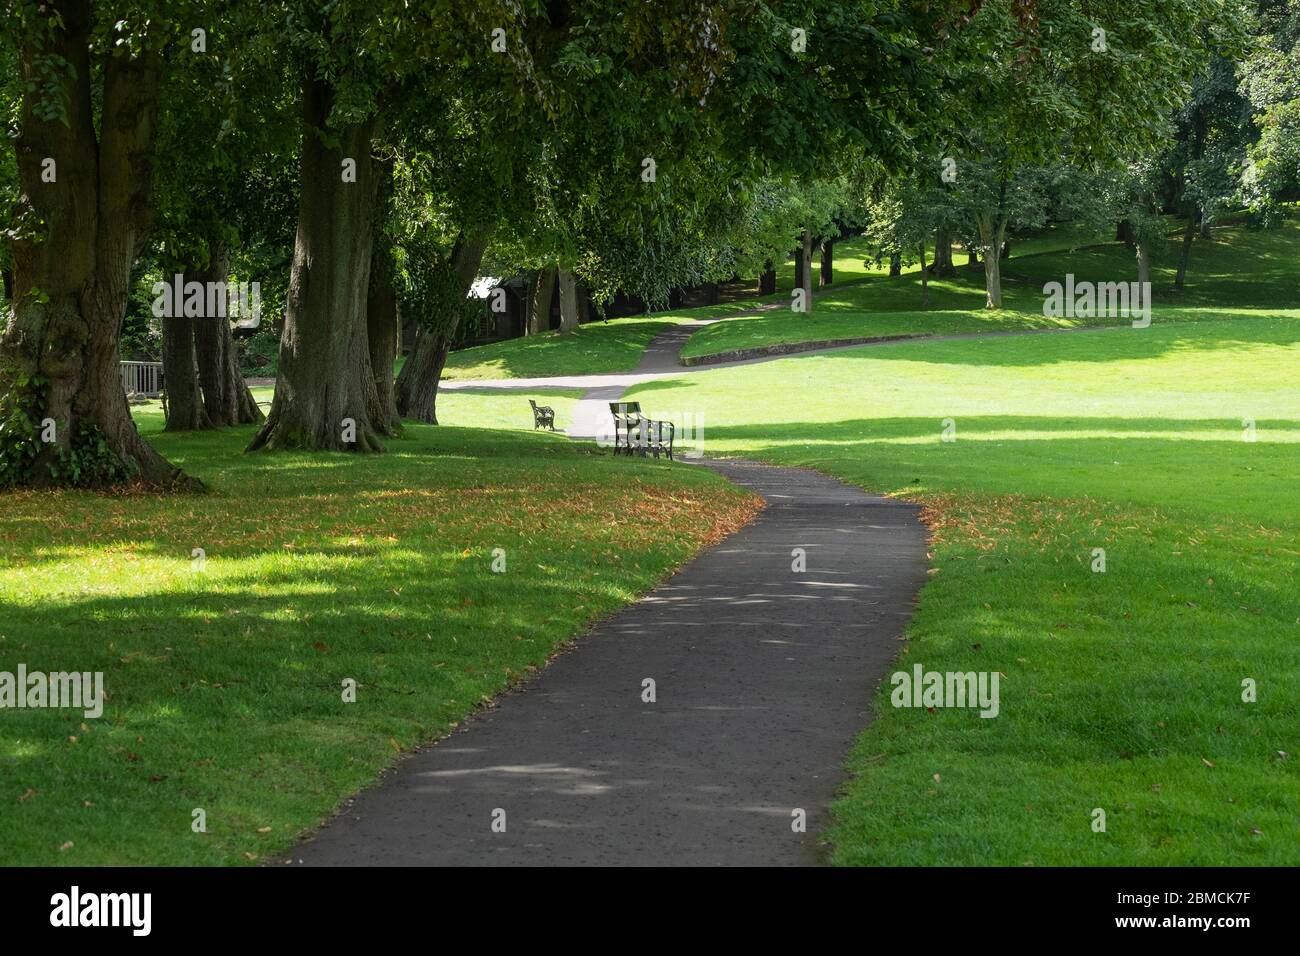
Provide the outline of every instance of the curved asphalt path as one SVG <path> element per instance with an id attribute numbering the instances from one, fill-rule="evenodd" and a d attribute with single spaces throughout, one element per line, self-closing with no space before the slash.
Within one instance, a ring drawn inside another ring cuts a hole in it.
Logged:
<path id="1" fill-rule="evenodd" d="M 659 588 L 602 623 L 520 689 L 507 694 L 455 733 L 409 757 L 291 855 L 304 865 L 765 865 L 817 863 L 817 836 L 837 787 L 846 777 L 842 763 L 856 735 L 869 721 L 873 687 L 890 668 L 926 569 L 926 535 L 913 505 L 876 497 L 811 471 L 728 460 L 703 464 L 765 496 L 769 505 L 754 522 L 689 563 Z M 806 810 L 807 832 L 792 832 L 792 812 Z M 642 702 L 643 679 L 655 680 L 656 703 Z M 806 572 L 791 571 L 795 547 L 806 552 Z M 506 833 L 492 832 L 492 814 L 505 809 Z"/>
<path id="2" fill-rule="evenodd" d="M 842 763 L 857 733 L 869 722 L 873 688 L 889 671 L 916 595 L 926 576 L 926 534 L 914 505 L 877 497 L 813 471 L 740 461 L 699 462 L 765 497 L 768 507 L 746 527 L 696 558 L 648 595 L 603 622 L 521 688 L 508 693 L 449 737 L 412 754 L 372 788 L 349 800 L 342 812 L 291 854 L 294 865 L 798 865 L 819 862 L 817 834 L 828 822 L 828 806 L 846 776 Z M 570 437 L 600 437 L 610 402 L 620 397 L 626 383 L 603 376 L 577 405 Z M 681 345 L 703 322 L 670 329 L 652 341 L 633 376 L 675 373 Z M 492 830 L 493 814 L 505 810 L 505 833 Z M 642 700 L 647 677 L 655 682 L 655 702 Z M 794 572 L 794 549 L 803 549 L 806 570 Z M 807 817 L 803 833 L 791 827 L 797 809 Z"/>

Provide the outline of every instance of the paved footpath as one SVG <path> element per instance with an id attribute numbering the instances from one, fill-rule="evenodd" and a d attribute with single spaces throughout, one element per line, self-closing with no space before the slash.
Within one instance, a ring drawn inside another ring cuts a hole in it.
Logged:
<path id="1" fill-rule="evenodd" d="M 627 372 L 613 372 L 547 377 L 445 381 L 439 384 L 439 390 L 496 393 L 515 391 L 530 392 L 550 388 L 584 389 L 584 394 L 574 407 L 566 433 L 573 438 L 602 441 L 610 439 L 612 426 L 607 403 L 618 399 L 627 388 L 649 382 L 667 380 L 717 370 L 851 350 L 890 348 L 915 345 L 919 343 L 1050 335 L 1087 335 L 1121 331 L 1129 326 L 1106 326 L 1064 329 L 1035 329 L 930 335 L 906 339 L 821 347 L 790 354 L 772 354 L 711 364 L 684 366 L 680 364 L 679 353 L 686 340 L 697 330 L 726 318 L 685 322 L 656 336 L 648 344 L 636 368 Z"/>
<path id="2" fill-rule="evenodd" d="M 828 806 L 846 776 L 842 764 L 858 732 L 868 723 L 875 684 L 889 672 L 926 570 L 926 534 L 913 505 L 874 496 L 813 471 L 738 461 L 706 461 L 684 467 L 708 467 L 764 496 L 768 506 L 752 523 L 695 559 L 647 596 L 602 623 L 520 689 L 508 693 L 445 740 L 417 752 L 352 801 L 314 837 L 291 852 L 293 865 L 799 865 L 819 862 L 818 834 L 828 823 Z M 705 321 L 681 325 L 654 338 L 632 374 L 448 384 L 443 388 L 532 388 L 572 383 L 587 388 L 567 431 L 571 438 L 596 438 L 607 430 L 608 406 L 631 384 L 685 371 L 676 363 L 680 347 Z M 643 701 L 645 679 L 654 680 L 655 702 Z M 494 812 L 504 810 L 505 832 L 493 830 Z M 806 814 L 803 833 L 792 828 L 796 809 Z M 795 549 L 802 549 L 805 571 L 794 571 Z"/>
<path id="3" fill-rule="evenodd" d="M 508 693 L 453 735 L 409 757 L 292 854 L 294 865 L 798 865 L 818 862 L 817 833 L 828 823 L 828 806 L 844 779 L 843 762 L 857 733 L 868 723 L 873 689 L 891 668 L 903 629 L 926 572 L 926 539 L 914 506 L 868 494 L 812 471 L 730 461 L 681 467 L 709 467 L 765 496 L 769 505 L 752 524 L 700 555 L 652 593 L 605 621 L 520 689 Z M 806 833 L 792 831 L 792 810 L 807 811 Z M 806 552 L 806 572 L 791 571 L 796 547 Z M 655 703 L 642 702 L 644 679 L 655 680 Z M 491 829 L 496 809 L 505 810 L 505 833 Z"/>

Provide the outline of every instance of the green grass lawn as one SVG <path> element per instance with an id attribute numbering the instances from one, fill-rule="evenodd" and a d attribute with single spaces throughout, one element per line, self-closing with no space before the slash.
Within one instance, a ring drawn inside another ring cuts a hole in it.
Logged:
<path id="1" fill-rule="evenodd" d="M 625 318 L 581 325 L 576 330 L 566 333 L 552 332 L 454 351 L 449 356 L 442 378 L 450 381 L 472 379 L 519 378 L 586 374 L 629 370 L 635 366 L 646 346 L 656 335 L 673 327 L 690 313 Z"/>
<path id="2" fill-rule="evenodd" d="M 702 416 L 706 454 L 738 455 L 813 467 L 866 488 L 923 502 L 934 533 L 932 571 L 896 667 L 1001 672 L 1001 714 L 984 720 L 971 710 L 894 710 L 886 683 L 875 695 L 876 718 L 849 758 L 854 778 L 835 808 L 833 859 L 841 864 L 1300 864 L 1300 378 L 1300 323 L 1293 312 L 1052 336 L 911 343 L 795 357 L 749 367 L 703 371 L 637 387 L 630 396 Z M 1245 678 L 1257 681 L 1258 702 L 1241 701 Z M 1106 549 L 1106 573 L 1091 571 L 1094 548 Z M 1256 281 L 1266 290 L 1277 264 L 1267 259 Z M 1093 809 L 1107 812 L 1107 832 L 1091 831 Z M 940 440 L 947 419 L 956 425 L 956 441 Z M 1247 441 L 1242 419 L 1254 420 L 1256 441 Z"/>
<path id="3" fill-rule="evenodd" d="M 629 397 L 693 415 L 709 455 L 740 455 L 820 469 L 866 488 L 923 502 L 934 535 L 932 568 L 897 667 L 1002 673 L 1000 716 L 891 708 L 888 683 L 874 694 L 877 717 L 848 758 L 854 777 L 834 809 L 833 860 L 847 864 L 1298 864 L 1300 856 L 1300 374 L 1299 227 L 1277 235 L 1226 229 L 1195 248 L 1188 290 L 1175 300 L 1163 263 L 1153 327 L 1083 330 L 1071 335 L 910 342 L 686 374 L 636 387 Z M 755 499 L 702 470 L 613 458 L 533 429 L 528 397 L 553 406 L 563 428 L 580 391 L 542 388 L 528 393 L 442 393 L 437 428 L 414 425 L 381 456 L 240 453 L 253 431 L 165 435 L 156 404 L 136 411 L 147 438 L 213 489 L 199 497 L 12 492 L 0 496 L 0 669 L 104 671 L 109 698 L 99 721 L 65 710 L 6 710 L 0 733 L 0 864 L 240 864 L 272 858 L 410 747 L 438 736 L 753 512 Z M 729 319 L 690 340 L 695 354 L 728 338 L 765 344 L 816 330 L 816 337 L 1040 327 L 1043 281 L 1128 276 L 1128 252 L 1063 231 L 1019 244 L 1006 268 L 1008 309 L 987 314 L 977 275 L 933 284 L 931 310 L 918 310 L 916 275 L 831 288 L 810 319 L 781 315 Z M 458 352 L 449 377 L 519 377 L 627 370 L 653 335 L 688 317 L 729 313 L 751 303 L 731 303 Z M 340 700 L 345 677 L 359 682 L 357 703 Z M 208 833 L 190 831 L 193 809 L 206 810 Z M 1241 701 L 1245 678 L 1258 682 L 1258 702 Z M 1093 809 L 1106 810 L 1107 833 L 1091 831 Z M 1106 550 L 1106 573 L 1091 571 L 1095 548 Z M 504 549 L 506 573 L 492 573 L 493 549 Z"/>
<path id="4" fill-rule="evenodd" d="M 1004 309 L 986 311 L 983 267 L 969 268 L 959 248 L 955 276 L 930 280 L 928 306 L 922 309 L 921 276 L 914 264 L 896 279 L 875 268 L 869 243 L 859 236 L 836 245 L 835 284 L 818 290 L 812 315 L 795 315 L 786 308 L 730 318 L 694 333 L 681 352 L 687 358 L 767 345 L 910 335 L 944 335 L 1129 324 L 1129 317 L 1053 318 L 1043 316 L 1043 285 L 1073 273 L 1079 281 L 1131 281 L 1137 277 L 1132 253 L 1124 245 L 1071 225 L 1054 227 L 1014 239 L 1012 257 L 1003 262 Z M 1163 249 L 1153 271 L 1154 322 L 1182 322 L 1250 314 L 1261 307 L 1300 316 L 1300 288 L 1293 264 L 1300 259 L 1300 221 L 1292 221 L 1278 231 L 1254 232 L 1239 226 L 1217 228 L 1213 240 L 1194 243 L 1187 287 L 1181 294 L 1173 290 L 1177 248 L 1173 240 Z M 683 321 L 750 311 L 758 304 L 788 303 L 793 281 L 793 260 L 778 264 L 778 293 L 769 297 L 583 325 L 573 334 L 549 333 L 452 352 L 444 376 L 448 380 L 535 377 L 630 371 L 654 336 Z"/>
<path id="5" fill-rule="evenodd" d="M 0 493 L 0 661 L 3 669 L 103 671 L 108 700 L 98 721 L 71 710 L 6 710 L 0 723 L 0 865 L 248 864 L 282 851 L 411 746 L 442 736 L 485 700 L 527 676 L 590 624 L 626 604 L 751 513 L 756 499 L 705 471 L 658 462 L 622 461 L 557 436 L 533 433 L 525 396 L 443 394 L 438 402 L 443 421 L 512 424 L 516 431 L 414 425 L 382 455 L 243 453 L 251 427 L 197 435 L 164 435 L 156 407 L 139 410 L 142 430 L 161 452 L 210 484 L 207 496 L 104 496 L 80 492 Z M 192 810 L 206 811 L 207 833 L 191 832 Z M 358 683 L 356 703 L 342 702 L 342 680 Z M 497 548 L 505 552 L 505 573 L 491 570 Z M 207 554 L 202 571 L 191 562 L 195 547 Z"/>
<path id="6" fill-rule="evenodd" d="M 940 335 L 1130 324 L 1129 317 L 1057 318 L 1043 316 L 1044 283 L 1063 280 L 1068 272 L 1086 281 L 1133 281 L 1137 276 L 1132 254 L 1121 242 L 1106 242 L 1075 248 L 1069 244 L 1091 238 L 1072 230 L 1057 230 L 1040 237 L 1015 241 L 1012 257 L 1003 262 L 1004 309 L 985 310 L 984 270 L 958 265 L 955 277 L 929 281 L 929 305 L 922 310 L 921 279 L 916 270 L 893 279 L 876 273 L 858 284 L 822 290 L 810 315 L 797 315 L 787 309 L 720 322 L 693 334 L 681 352 L 687 358 L 758 346 L 899 335 Z M 1172 290 L 1176 266 L 1172 245 L 1153 271 L 1153 322 L 1222 318 L 1227 311 L 1288 308 L 1300 316 L 1300 288 L 1294 264 L 1300 260 L 1300 222 L 1290 222 L 1279 232 L 1258 233 L 1239 227 L 1216 230 L 1216 239 L 1194 243 L 1187 287 L 1181 294 Z"/>
<path id="7" fill-rule="evenodd" d="M 534 417 L 528 401 L 531 397 L 540 406 L 549 406 L 555 411 L 555 428 L 562 430 L 572 422 L 574 408 L 583 390 L 546 388 L 515 392 L 475 392 L 443 391 L 439 393 L 437 404 L 439 422 L 444 425 L 468 425 L 479 428 L 491 428 L 507 430 L 534 427 Z"/>

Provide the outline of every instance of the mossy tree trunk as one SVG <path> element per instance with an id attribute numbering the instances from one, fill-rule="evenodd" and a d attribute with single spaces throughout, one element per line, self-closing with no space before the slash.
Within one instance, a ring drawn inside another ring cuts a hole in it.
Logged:
<path id="1" fill-rule="evenodd" d="M 168 462 L 141 438 L 133 421 L 120 378 L 119 338 L 128 303 L 133 263 L 144 247 L 151 224 L 150 204 L 162 62 L 158 53 L 148 50 L 103 58 L 100 136 L 96 137 L 89 47 L 92 12 L 88 0 L 55 0 L 47 5 L 48 22 L 40 49 L 25 44 L 18 50 L 21 95 L 18 138 L 14 141 L 20 191 L 12 221 L 12 310 L 0 342 L 0 418 L 25 421 L 34 429 L 0 444 L 0 482 L 42 486 L 67 483 L 99 485 L 134 479 L 155 486 L 195 489 L 203 487 Z M 41 441 L 41 422 L 54 421 L 55 441 Z M 51 99 L 60 105 L 63 115 L 49 113 Z M 67 67 L 49 71 L 50 56 Z"/>

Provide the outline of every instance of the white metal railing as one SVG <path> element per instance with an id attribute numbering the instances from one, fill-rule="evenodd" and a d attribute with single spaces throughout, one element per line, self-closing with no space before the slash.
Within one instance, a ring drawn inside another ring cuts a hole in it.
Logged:
<path id="1" fill-rule="evenodd" d="M 120 361 L 120 370 L 123 387 L 128 395 L 133 394 L 151 398 L 160 396 L 162 381 L 162 362 Z"/>

